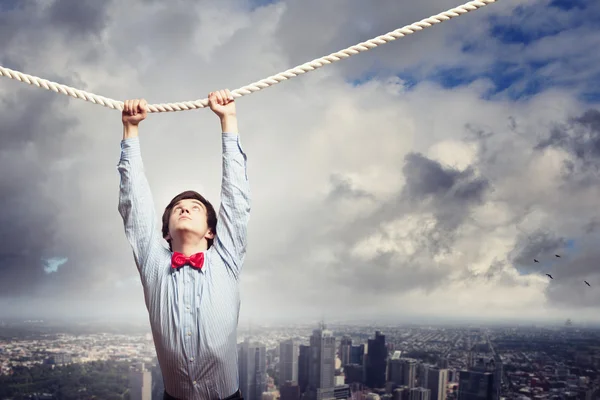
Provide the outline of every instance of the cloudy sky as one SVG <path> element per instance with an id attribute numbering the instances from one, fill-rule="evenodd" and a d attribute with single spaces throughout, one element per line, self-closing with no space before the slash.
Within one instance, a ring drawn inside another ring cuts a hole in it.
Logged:
<path id="1" fill-rule="evenodd" d="M 243 277 L 241 323 L 266 320 L 371 319 L 407 321 L 452 319 L 598 321 L 600 306 L 600 2 L 589 0 L 501 0 L 497 3 L 254 94 L 237 100 L 242 142 L 248 158 L 253 201 L 248 254 Z M 0 65 L 115 99 L 144 97 L 151 103 L 201 99 L 211 90 L 239 87 L 462 4 L 452 0 L 378 0 L 315 0 L 127 1 L 38 0 L 0 2 Z M 146 319 L 141 286 L 117 208 L 119 178 L 117 169 L 122 131 L 119 112 L 0 77 L 0 315 L 95 317 Z M 141 127 L 143 157 L 159 215 L 173 195 L 187 189 L 198 190 L 218 205 L 221 173 L 220 123 L 208 109 L 187 112 L 151 114 Z"/>

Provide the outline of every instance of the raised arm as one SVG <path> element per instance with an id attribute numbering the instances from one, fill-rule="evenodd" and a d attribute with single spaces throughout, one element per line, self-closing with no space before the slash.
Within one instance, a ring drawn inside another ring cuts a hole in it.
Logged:
<path id="1" fill-rule="evenodd" d="M 149 185 L 145 174 L 141 154 L 138 132 L 138 125 L 146 116 L 146 104 L 144 100 L 126 101 L 122 117 L 123 123 L 123 139 L 121 143 L 121 156 L 118 166 L 118 170 L 120 174 L 120 186 L 118 210 L 123 219 L 126 237 L 132 248 L 135 262 L 144 282 L 156 275 L 156 271 L 152 271 L 147 261 L 154 252 L 160 249 L 160 230 L 157 223 L 153 200 Z"/>
<path id="2" fill-rule="evenodd" d="M 247 158 L 242 149 L 238 130 L 235 103 L 229 91 L 209 93 L 209 103 L 210 107 L 220 119 L 222 134 L 222 169 L 221 202 L 218 216 L 216 237 L 214 242 L 215 248 L 235 277 L 239 278 L 245 258 L 247 243 L 247 229 L 250 213 L 250 192 L 247 174 Z"/>

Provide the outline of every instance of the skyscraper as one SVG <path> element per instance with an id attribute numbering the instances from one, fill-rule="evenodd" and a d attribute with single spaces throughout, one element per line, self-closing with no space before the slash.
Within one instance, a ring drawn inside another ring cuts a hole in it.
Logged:
<path id="1" fill-rule="evenodd" d="M 365 344 L 360 344 L 362 345 L 355 346 L 351 346 L 350 353 L 350 364 L 356 364 L 363 365 L 363 360 L 365 353 Z"/>
<path id="2" fill-rule="evenodd" d="M 385 387 L 387 358 L 388 352 L 385 341 L 385 335 L 382 335 L 380 331 L 376 331 L 374 339 L 369 339 L 368 344 L 368 349 L 366 369 L 366 385 L 371 388 L 381 388 Z"/>
<path id="3" fill-rule="evenodd" d="M 300 389 L 298 384 L 287 381 L 281 385 L 280 390 L 280 400 L 300 400 Z"/>
<path id="4" fill-rule="evenodd" d="M 414 388 L 410 389 L 410 400 L 430 400 L 430 391 L 431 390 L 420 387 L 416 388 Z"/>
<path id="5" fill-rule="evenodd" d="M 415 384 L 417 368 L 417 362 L 413 359 L 403 359 L 403 384 L 410 388 L 414 388 Z"/>
<path id="6" fill-rule="evenodd" d="M 459 385 L 458 400 L 496 400 L 494 396 L 494 374 L 491 372 L 467 371 L 459 371 Z"/>
<path id="7" fill-rule="evenodd" d="M 238 346 L 238 358 L 239 372 L 240 390 L 245 400 L 261 400 L 262 394 L 266 389 L 266 347 L 258 343 L 252 343 L 247 339 Z"/>
<path id="8" fill-rule="evenodd" d="M 288 381 L 298 383 L 298 369 L 299 349 L 298 344 L 292 340 L 288 340 L 280 343 L 280 380 L 283 384 Z"/>
<path id="9" fill-rule="evenodd" d="M 407 358 L 399 358 L 396 355 L 389 360 L 388 367 L 388 374 L 387 378 L 389 382 L 399 385 L 405 386 L 410 389 L 414 388 L 417 374 L 417 364 L 416 360 Z"/>
<path id="10" fill-rule="evenodd" d="M 397 385 L 403 385 L 404 380 L 403 373 L 403 359 L 399 358 L 399 354 L 395 354 L 388 360 L 388 372 L 387 381 L 393 383 Z"/>
<path id="11" fill-rule="evenodd" d="M 311 398 L 319 400 L 333 397 L 334 387 L 336 347 L 335 338 L 331 331 L 325 329 L 323 324 L 320 329 L 314 330 L 310 340 L 309 380 L 308 385 L 312 394 Z"/>
<path id="12" fill-rule="evenodd" d="M 301 393 L 303 393 L 307 390 L 309 381 L 310 352 L 310 346 L 304 345 L 299 346 L 298 371 L 298 383 Z"/>
<path id="13" fill-rule="evenodd" d="M 344 336 L 341 341 L 340 346 L 340 356 L 342 367 L 348 364 L 351 364 L 352 344 L 352 340 L 349 336 Z"/>
<path id="14" fill-rule="evenodd" d="M 130 400 L 152 400 L 152 380 L 151 371 L 146 370 L 144 363 L 140 363 L 130 368 L 129 374 L 129 378 Z"/>
<path id="15" fill-rule="evenodd" d="M 429 368 L 427 372 L 428 377 L 427 382 L 427 386 L 424 386 L 431 390 L 430 400 L 446 400 L 446 387 L 448 380 L 448 373 L 447 369 Z"/>

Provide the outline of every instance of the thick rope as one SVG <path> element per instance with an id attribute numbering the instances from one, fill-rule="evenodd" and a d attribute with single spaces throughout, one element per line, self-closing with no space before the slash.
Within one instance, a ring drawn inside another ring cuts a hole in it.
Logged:
<path id="1" fill-rule="evenodd" d="M 453 18 L 481 8 L 497 0 L 476 0 L 404 27 L 324 57 L 314 60 L 232 91 L 231 92 L 234 98 L 248 95 L 287 80 L 356 54 L 366 51 Z M 16 71 L 0 66 L 0 75 L 23 82 L 107 107 L 123 111 L 123 102 L 97 95 Z M 148 105 L 148 112 L 154 113 L 159 112 L 169 112 L 190 110 L 208 107 L 208 98 L 199 100 L 183 102 Z"/>

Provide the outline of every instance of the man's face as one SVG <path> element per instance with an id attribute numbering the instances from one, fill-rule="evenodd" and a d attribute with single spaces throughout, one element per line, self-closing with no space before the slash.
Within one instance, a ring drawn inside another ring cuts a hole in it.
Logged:
<path id="1" fill-rule="evenodd" d="M 171 212 L 169 219 L 169 236 L 177 235 L 177 232 L 189 234 L 190 233 L 194 233 L 201 237 L 212 238 L 212 232 L 210 232 L 207 223 L 207 211 L 205 206 L 200 201 L 193 199 L 184 199 L 175 204 Z"/>

